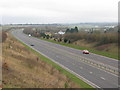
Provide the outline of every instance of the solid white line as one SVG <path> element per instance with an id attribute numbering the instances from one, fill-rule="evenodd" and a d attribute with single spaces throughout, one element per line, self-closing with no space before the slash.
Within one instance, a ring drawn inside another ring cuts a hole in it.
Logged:
<path id="1" fill-rule="evenodd" d="M 94 72 L 89 72 L 91 74 Z"/>

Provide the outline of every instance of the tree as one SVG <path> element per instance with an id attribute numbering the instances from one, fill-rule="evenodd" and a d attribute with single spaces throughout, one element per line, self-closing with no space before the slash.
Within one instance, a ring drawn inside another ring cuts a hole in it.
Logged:
<path id="1" fill-rule="evenodd" d="M 48 35 L 46 35 L 46 39 L 49 39 L 50 36 Z"/>
<path id="2" fill-rule="evenodd" d="M 76 26 L 75 28 L 67 29 L 65 33 L 73 33 L 78 32 L 78 28 Z"/>
<path id="3" fill-rule="evenodd" d="M 70 29 L 67 29 L 65 33 L 69 33 L 70 31 Z"/>
<path id="4" fill-rule="evenodd" d="M 72 33 L 76 30 L 74 28 L 71 28 L 70 32 Z"/>
<path id="5" fill-rule="evenodd" d="M 66 39 L 64 39 L 64 43 L 65 43 L 69 40 Z"/>
<path id="6" fill-rule="evenodd" d="M 74 30 L 74 32 L 78 32 L 78 27 L 76 26 Z"/>

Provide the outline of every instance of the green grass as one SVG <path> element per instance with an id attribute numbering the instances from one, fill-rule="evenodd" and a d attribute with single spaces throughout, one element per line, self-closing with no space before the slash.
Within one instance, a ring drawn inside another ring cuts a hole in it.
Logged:
<path id="1" fill-rule="evenodd" d="M 79 85 L 80 85 L 81 88 L 92 88 L 90 89 L 95 90 L 95 88 L 94 88 L 83 81 L 81 80 L 77 77 L 71 73 L 61 67 L 55 63 L 53 62 L 49 59 L 40 54 L 36 51 L 31 48 L 22 42 L 18 40 L 20 42 L 27 48 L 34 53 L 39 56 L 40 59 L 47 62 L 49 64 L 50 64 L 58 70 L 69 78 L 73 81 L 77 83 Z"/>
<path id="2" fill-rule="evenodd" d="M 104 56 L 109 57 L 115 59 L 119 60 L 118 59 L 118 55 L 117 55 L 113 53 L 100 51 L 94 49 L 84 48 L 86 47 L 81 47 L 77 45 L 70 44 L 66 43 L 58 42 L 52 40 L 40 38 L 39 39 L 47 41 L 58 44 L 62 45 L 73 48 L 81 50 L 87 49 L 88 50 L 92 53 L 93 53 Z"/>
<path id="3" fill-rule="evenodd" d="M 66 84 L 65 82 L 64 87 L 67 88 L 69 87 L 67 82 Z"/>

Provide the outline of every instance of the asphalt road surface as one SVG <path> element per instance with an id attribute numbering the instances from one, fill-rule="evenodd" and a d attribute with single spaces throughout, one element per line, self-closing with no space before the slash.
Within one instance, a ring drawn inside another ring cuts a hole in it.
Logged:
<path id="1" fill-rule="evenodd" d="M 82 54 L 82 51 L 75 49 L 67 47 L 53 43 L 42 40 L 32 37 L 30 37 L 22 32 L 22 30 L 18 30 L 16 31 L 12 31 L 12 34 L 18 39 L 24 43 L 38 52 L 43 55 L 50 59 L 54 62 L 58 64 L 62 67 L 69 71 L 70 72 L 74 74 L 81 79 L 94 87 L 99 88 L 118 88 L 118 76 L 115 74 L 101 68 L 98 68 L 99 66 L 90 63 L 89 60 L 97 63 L 101 63 L 112 68 L 118 69 L 118 61 L 114 59 L 109 58 L 102 56 L 90 53 L 91 54 Z M 30 46 L 33 44 L 35 46 Z M 84 59 L 86 60 L 88 61 L 84 61 Z"/>

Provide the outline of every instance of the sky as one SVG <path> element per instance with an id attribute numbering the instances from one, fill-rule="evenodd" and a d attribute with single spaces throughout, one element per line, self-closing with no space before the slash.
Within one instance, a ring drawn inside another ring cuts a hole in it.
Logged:
<path id="1" fill-rule="evenodd" d="M 60 23 L 72 23 L 97 22 L 117 22 L 118 20 L 118 4 L 119 0 L 0 0 L 0 23 L 3 24 L 27 24 L 25 23 L 32 24 L 43 24 Z"/>

